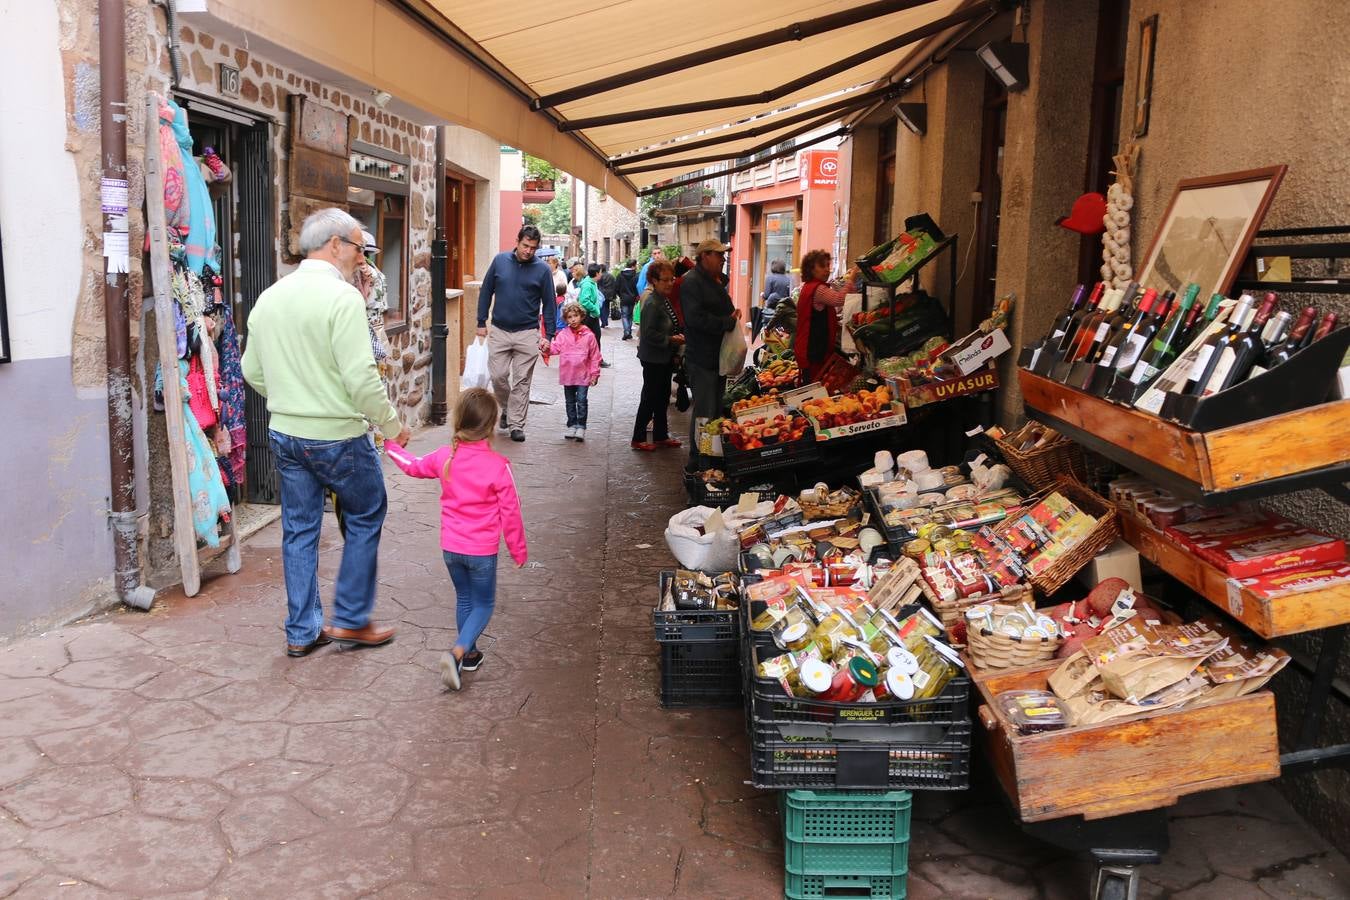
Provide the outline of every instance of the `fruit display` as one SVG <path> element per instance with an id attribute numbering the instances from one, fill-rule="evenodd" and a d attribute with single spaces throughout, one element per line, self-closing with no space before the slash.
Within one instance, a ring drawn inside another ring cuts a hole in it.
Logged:
<path id="1" fill-rule="evenodd" d="M 891 392 L 888 387 L 882 386 L 873 391 L 864 390 L 835 397 L 808 400 L 802 404 L 802 411 L 814 418 L 822 428 L 831 428 L 860 423 L 893 415 Z"/>
<path id="2" fill-rule="evenodd" d="M 800 377 L 800 370 L 795 360 L 780 357 L 770 362 L 760 370 L 756 377 L 760 388 L 768 388 L 791 387 L 796 385 Z"/>
<path id="3" fill-rule="evenodd" d="M 746 410 L 772 403 L 779 402 L 780 399 L 777 388 L 773 388 L 764 393 L 734 401 L 731 406 L 732 415 L 736 416 Z"/>
<path id="4" fill-rule="evenodd" d="M 893 302 L 886 302 L 871 310 L 864 310 L 854 313 L 850 320 L 850 325 L 855 328 L 889 319 L 894 309 L 894 315 L 901 316 L 916 303 L 916 294 L 905 294 L 896 297 Z"/>
<path id="5" fill-rule="evenodd" d="M 803 439 L 811 424 L 801 415 L 790 413 L 767 417 L 759 417 L 739 423 L 729 420 L 722 420 L 721 431 L 724 441 L 737 450 L 745 451 L 760 449 L 768 445 L 791 443 Z"/>
<path id="6" fill-rule="evenodd" d="M 940 336 L 935 336 L 926 341 L 914 352 L 901 356 L 885 358 L 877 362 L 876 371 L 878 375 L 889 377 L 899 377 L 931 358 L 935 357 L 949 345 L 946 339 Z"/>

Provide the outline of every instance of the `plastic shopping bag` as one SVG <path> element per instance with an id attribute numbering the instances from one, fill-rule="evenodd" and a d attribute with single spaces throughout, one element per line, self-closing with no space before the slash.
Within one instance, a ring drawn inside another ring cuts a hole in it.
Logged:
<path id="1" fill-rule="evenodd" d="M 490 389 L 491 385 L 489 370 L 489 353 L 486 341 L 482 338 L 475 338 L 474 342 L 466 349 L 465 366 L 461 381 L 461 389 L 479 388 Z"/>
<path id="2" fill-rule="evenodd" d="M 719 375 L 726 377 L 731 377 L 740 375 L 744 368 L 747 355 L 747 345 L 738 319 L 735 326 L 724 335 L 719 352 Z"/>

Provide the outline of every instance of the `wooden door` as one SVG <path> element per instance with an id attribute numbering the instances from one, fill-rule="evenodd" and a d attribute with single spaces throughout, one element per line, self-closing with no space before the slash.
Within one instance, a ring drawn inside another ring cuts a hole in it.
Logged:
<path id="1" fill-rule="evenodd" d="M 446 274 L 446 289 L 462 289 L 465 281 L 480 277 L 483 273 L 474 272 L 475 235 L 476 227 L 475 202 L 475 182 L 447 176 L 445 188 L 447 253 Z"/>

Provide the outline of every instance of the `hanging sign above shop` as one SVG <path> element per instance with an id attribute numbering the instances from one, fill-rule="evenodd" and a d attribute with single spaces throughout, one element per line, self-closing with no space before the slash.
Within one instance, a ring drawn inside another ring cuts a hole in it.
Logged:
<path id="1" fill-rule="evenodd" d="M 801 191 L 818 188 L 833 189 L 838 185 L 839 160 L 836 150 L 807 150 L 800 153 L 798 167 Z"/>

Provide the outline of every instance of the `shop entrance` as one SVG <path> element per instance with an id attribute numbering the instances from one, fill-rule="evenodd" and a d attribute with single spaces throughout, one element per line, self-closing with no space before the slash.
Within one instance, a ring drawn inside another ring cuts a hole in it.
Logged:
<path id="1" fill-rule="evenodd" d="M 1007 117 L 1007 91 L 996 79 L 986 74 L 982 122 L 980 185 L 981 203 L 977 214 L 975 276 L 970 322 L 979 322 L 989 315 L 995 303 L 1002 183 L 1002 174 Z"/>
<path id="2" fill-rule="evenodd" d="M 447 289 L 462 289 L 467 275 L 482 275 L 472 271 L 475 252 L 474 237 L 476 231 L 475 194 L 476 185 L 474 181 L 447 175 L 444 192 L 447 250 L 446 275 L 445 285 Z"/>
<path id="3" fill-rule="evenodd" d="M 187 111 L 194 155 L 201 156 L 208 145 L 217 152 L 232 174 L 229 182 L 211 189 L 221 255 L 223 296 L 230 298 L 232 315 L 241 337 L 246 333 L 248 316 L 261 293 L 276 280 L 276 268 L 270 122 L 246 112 L 205 98 L 184 95 L 177 98 Z M 268 504 L 279 504 L 279 491 L 275 460 L 268 441 L 268 417 L 265 398 L 246 386 L 245 408 L 247 447 L 244 494 L 232 500 Z"/>

